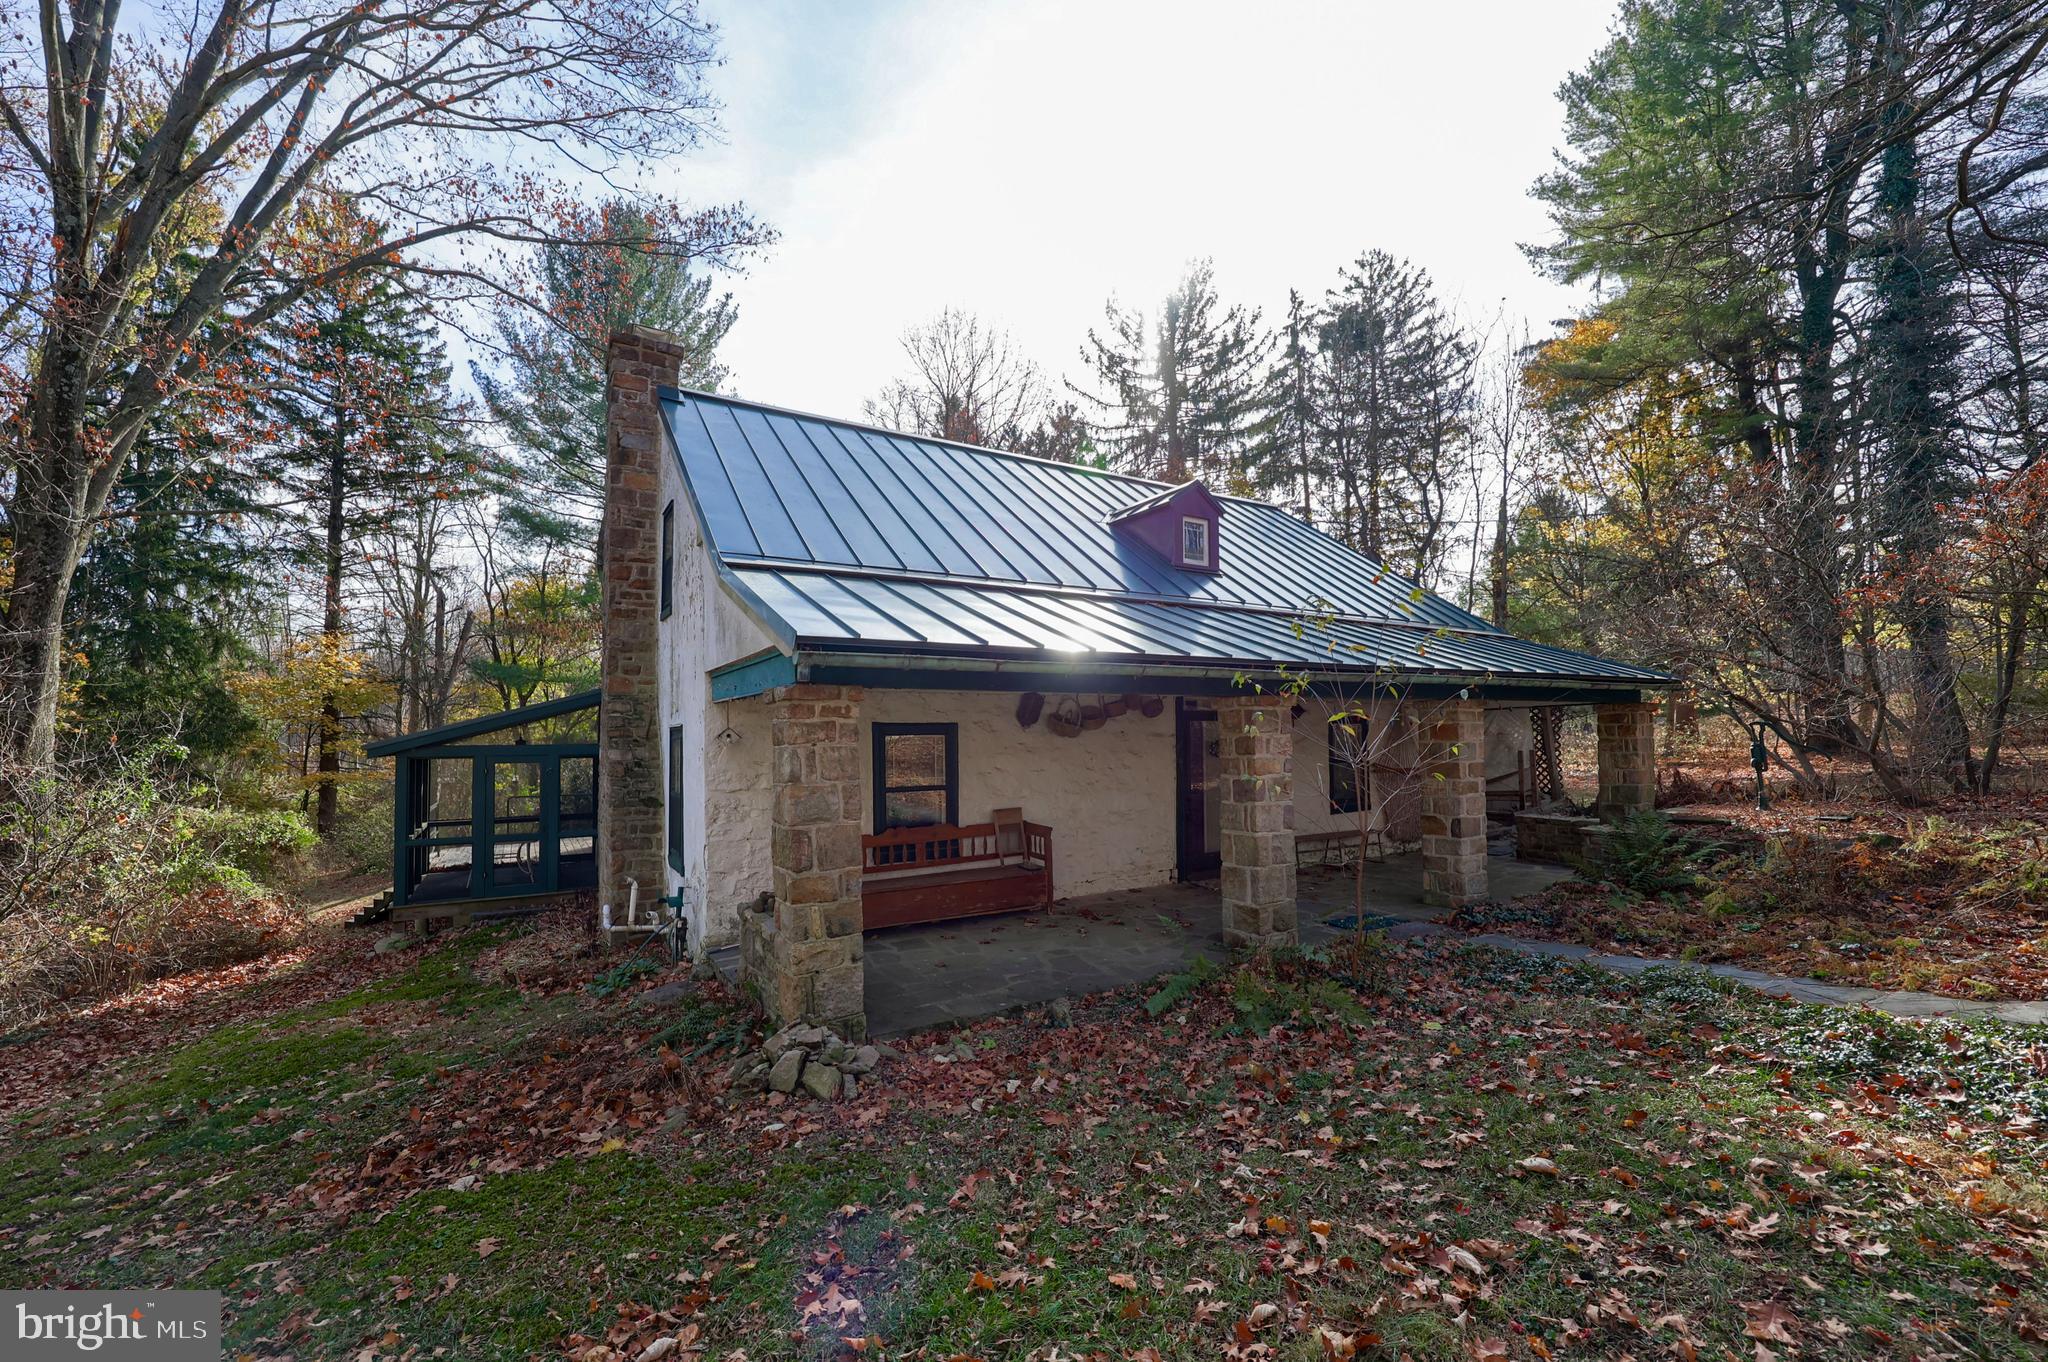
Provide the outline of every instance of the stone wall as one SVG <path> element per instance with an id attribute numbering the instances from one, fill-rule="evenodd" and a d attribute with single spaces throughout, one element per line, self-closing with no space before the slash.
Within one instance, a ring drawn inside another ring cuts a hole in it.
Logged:
<path id="1" fill-rule="evenodd" d="M 1571 815 L 1523 811 L 1516 814 L 1514 819 L 1518 859 L 1576 866 L 1591 858 L 1599 838 L 1604 837 L 1606 825 L 1596 818 Z"/>
<path id="2" fill-rule="evenodd" d="M 1604 819 L 1612 821 L 1630 813 L 1654 808 L 1656 792 L 1655 720 L 1659 706 L 1652 704 L 1616 704 L 1599 706 L 1596 713 L 1598 789 L 1596 811 Z"/>
<path id="3" fill-rule="evenodd" d="M 1284 697 L 1227 697 L 1216 702 L 1222 792 L 1220 822 L 1222 856 L 1221 889 L 1224 935 L 1233 945 L 1260 947 L 1295 944 L 1298 940 L 1294 822 L 1291 699 Z"/>
<path id="4" fill-rule="evenodd" d="M 1425 901 L 1451 907 L 1485 900 L 1488 893 L 1485 797 L 1485 710 L 1478 700 L 1415 702 L 1412 709 L 1422 730 L 1420 796 Z"/>
<path id="5" fill-rule="evenodd" d="M 607 454 L 602 573 L 602 701 L 599 719 L 598 866 L 600 898 L 623 911 L 633 879 L 644 897 L 658 896 L 666 882 L 659 645 L 660 463 L 666 445 L 657 389 L 676 382 L 683 352 L 671 337 L 652 329 L 632 327 L 610 336 L 607 359 Z"/>

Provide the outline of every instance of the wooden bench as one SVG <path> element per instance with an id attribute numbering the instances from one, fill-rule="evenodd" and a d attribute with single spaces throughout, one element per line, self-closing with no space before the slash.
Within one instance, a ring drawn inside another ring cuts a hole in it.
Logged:
<path id="1" fill-rule="evenodd" d="M 1369 858 L 1375 853 L 1384 859 L 1384 845 L 1380 829 L 1375 827 L 1363 835 L 1355 828 L 1321 833 L 1297 834 L 1295 838 L 1296 866 L 1344 866 L 1356 855 L 1365 854 Z"/>
<path id="2" fill-rule="evenodd" d="M 973 825 L 939 825 L 896 829 L 862 837 L 862 888 L 863 924 L 865 929 L 948 920 L 1024 908 L 1052 907 L 1052 857 L 1050 828 L 1015 817 Z"/>
<path id="3" fill-rule="evenodd" d="M 1517 766 L 1515 770 L 1485 777 L 1485 794 L 1488 814 L 1506 811 L 1518 811 L 1528 808 L 1534 801 L 1534 768 L 1529 764 L 1526 753 L 1516 751 Z"/>

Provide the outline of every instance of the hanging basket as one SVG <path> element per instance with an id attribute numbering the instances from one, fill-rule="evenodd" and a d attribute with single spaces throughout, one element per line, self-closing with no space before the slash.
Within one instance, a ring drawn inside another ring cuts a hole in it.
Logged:
<path id="1" fill-rule="evenodd" d="M 1020 728 L 1029 729 L 1038 722 L 1043 712 L 1045 701 L 1043 694 L 1038 692 L 1027 692 L 1020 695 L 1016 715 Z"/>
<path id="2" fill-rule="evenodd" d="M 1057 707 L 1045 719 L 1047 729 L 1055 735 L 1068 738 L 1078 737 L 1082 730 L 1081 710 L 1077 700 L 1072 696 L 1062 698 Z"/>
<path id="3" fill-rule="evenodd" d="M 1128 712 L 1129 706 L 1125 698 L 1120 696 L 1102 700 L 1101 706 L 1105 719 L 1112 720 L 1122 717 Z"/>
<path id="4" fill-rule="evenodd" d="M 1100 703 L 1081 705 L 1079 709 L 1080 722 L 1083 729 L 1092 730 L 1100 729 L 1106 722 L 1104 708 Z"/>
<path id="5" fill-rule="evenodd" d="M 1164 712 L 1164 700 L 1155 694 L 1138 697 L 1138 710 L 1144 717 L 1149 719 L 1158 717 Z"/>

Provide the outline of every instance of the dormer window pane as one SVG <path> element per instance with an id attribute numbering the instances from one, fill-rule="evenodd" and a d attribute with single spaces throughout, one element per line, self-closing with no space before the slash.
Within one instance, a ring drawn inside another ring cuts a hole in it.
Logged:
<path id="1" fill-rule="evenodd" d="M 1184 564 L 1206 566 L 1209 562 L 1209 526 L 1206 520 L 1196 517 L 1185 517 L 1182 521 L 1182 560 Z"/>

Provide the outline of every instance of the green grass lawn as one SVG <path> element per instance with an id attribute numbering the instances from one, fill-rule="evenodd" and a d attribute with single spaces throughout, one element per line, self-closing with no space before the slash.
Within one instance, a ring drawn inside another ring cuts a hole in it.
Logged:
<path id="1" fill-rule="evenodd" d="M 1686 973 L 1620 978 L 1473 949 L 1340 952 L 1335 959 L 1285 958 L 1178 983 L 1089 1000 L 1060 1028 L 1038 1017 L 994 1019 L 967 1032 L 975 1059 L 936 1063 L 937 1035 L 912 1039 L 859 1100 L 828 1106 L 723 1090 L 736 1009 L 715 994 L 650 1006 L 641 995 L 674 975 L 610 976 L 601 996 L 578 984 L 537 995 L 478 978 L 473 965 L 499 935 L 479 931 L 422 955 L 407 974 L 80 1079 L 77 1093 L 12 1122 L 0 1155 L 0 1279 L 12 1285 L 179 1285 L 227 1292 L 230 1357 L 636 1357 L 658 1336 L 680 1339 L 670 1358 L 1298 1358 L 2029 1356 L 2042 1350 L 2048 1039 L 1993 1025 L 1906 1024 L 1761 1000 Z"/>

